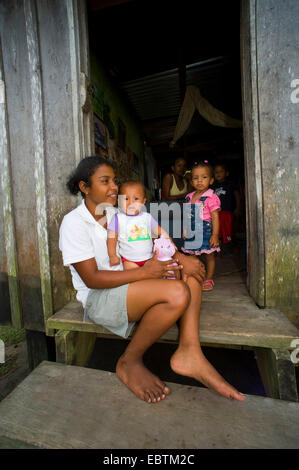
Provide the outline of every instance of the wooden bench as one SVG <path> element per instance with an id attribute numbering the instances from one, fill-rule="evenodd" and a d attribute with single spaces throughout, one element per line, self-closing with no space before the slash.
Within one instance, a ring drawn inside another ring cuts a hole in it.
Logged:
<path id="1" fill-rule="evenodd" d="M 238 349 L 253 349 L 266 392 L 269 397 L 293 401 L 298 401 L 298 396 L 295 372 L 295 366 L 290 357 L 291 344 L 294 339 L 299 339 L 299 330 L 280 312 L 276 309 L 259 309 L 248 294 L 242 274 L 236 273 L 229 276 L 221 276 L 217 278 L 217 284 L 213 291 L 204 293 L 200 319 L 200 339 L 202 346 L 223 347 Z M 47 322 L 47 328 L 54 330 L 56 347 L 56 360 L 65 364 L 85 366 L 93 350 L 96 338 L 101 337 L 119 338 L 101 326 L 93 323 L 83 323 L 83 309 L 80 303 L 76 301 L 71 301 L 62 309 L 49 318 Z M 161 337 L 160 342 L 178 343 L 178 329 L 175 325 Z"/>
<path id="2" fill-rule="evenodd" d="M 165 400 L 155 404 L 149 404 L 139 399 L 119 381 L 115 374 L 110 372 L 44 361 L 7 397 L 0 404 L 0 448 L 93 449 L 109 449 L 104 455 L 110 455 L 110 449 L 255 449 L 284 449 L 299 448 L 299 404 L 270 398 L 246 395 L 245 402 L 230 401 L 210 390 L 204 388 L 168 383 L 172 392 Z M 101 452 L 97 456 L 97 462 L 101 464 Z"/>

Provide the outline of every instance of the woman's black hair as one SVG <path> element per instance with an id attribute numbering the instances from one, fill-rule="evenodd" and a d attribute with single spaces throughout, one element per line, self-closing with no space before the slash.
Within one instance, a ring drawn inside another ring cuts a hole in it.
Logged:
<path id="1" fill-rule="evenodd" d="M 200 167 L 204 167 L 209 169 L 210 173 L 210 175 L 213 179 L 214 175 L 214 171 L 212 165 L 207 161 L 209 160 L 202 160 L 204 161 L 194 162 L 194 163 L 191 169 L 191 171 L 196 168 Z"/>
<path id="2" fill-rule="evenodd" d="M 87 187 L 91 186 L 90 185 L 90 178 L 95 172 L 98 167 L 102 165 L 106 165 L 109 166 L 115 170 L 114 164 L 108 160 L 102 157 L 98 156 L 88 156 L 80 161 L 77 167 L 69 177 L 66 185 L 71 194 L 76 195 L 80 192 L 83 198 L 85 198 L 85 194 L 80 190 L 79 185 L 79 181 L 84 181 Z"/>

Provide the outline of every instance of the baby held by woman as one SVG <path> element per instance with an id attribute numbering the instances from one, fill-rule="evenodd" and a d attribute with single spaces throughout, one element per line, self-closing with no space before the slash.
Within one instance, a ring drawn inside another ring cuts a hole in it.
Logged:
<path id="1" fill-rule="evenodd" d="M 149 213 L 141 211 L 146 201 L 145 194 L 145 189 L 142 183 L 135 181 L 127 181 L 121 185 L 120 192 L 120 211 L 113 216 L 108 226 L 108 233 L 107 244 L 110 266 L 118 265 L 122 259 L 124 270 L 132 269 L 141 266 L 153 256 L 153 238 L 162 237 L 166 239 L 169 246 L 165 246 L 170 252 L 174 253 L 176 248 L 169 236 Z"/>

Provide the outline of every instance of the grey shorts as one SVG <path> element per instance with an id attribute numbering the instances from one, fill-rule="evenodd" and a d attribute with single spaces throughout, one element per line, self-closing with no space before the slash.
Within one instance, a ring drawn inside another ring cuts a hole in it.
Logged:
<path id="1" fill-rule="evenodd" d="M 126 284 L 115 288 L 103 289 L 90 289 L 87 299 L 84 311 L 84 321 L 91 321 L 101 325 L 115 334 L 125 338 L 129 336 L 136 322 L 128 322 L 127 308 L 126 304 L 127 292 L 129 284 Z"/>

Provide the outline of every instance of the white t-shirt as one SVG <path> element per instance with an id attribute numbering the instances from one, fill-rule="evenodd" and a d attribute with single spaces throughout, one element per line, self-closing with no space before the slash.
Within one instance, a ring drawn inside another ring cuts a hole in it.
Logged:
<path id="1" fill-rule="evenodd" d="M 116 271 L 123 270 L 122 263 L 112 267 L 110 266 L 107 248 L 107 230 L 100 225 L 94 218 L 86 207 L 84 199 L 80 205 L 72 211 L 65 215 L 61 224 L 60 229 L 59 247 L 62 252 L 63 262 L 64 266 L 69 266 L 72 276 L 73 285 L 77 292 L 76 298 L 85 306 L 89 290 L 75 269 L 72 264 L 83 261 L 88 259 L 95 258 L 99 270 L 111 270 Z M 109 223 L 116 210 L 115 208 L 109 207 L 107 211 L 107 223 Z"/>
<path id="2" fill-rule="evenodd" d="M 130 261 L 143 261 L 152 258 L 153 254 L 153 248 L 152 231 L 158 224 L 148 212 L 141 212 L 135 215 L 128 215 L 120 210 L 112 219 L 107 228 L 118 233 L 118 240 L 119 252 L 121 256 Z"/>

